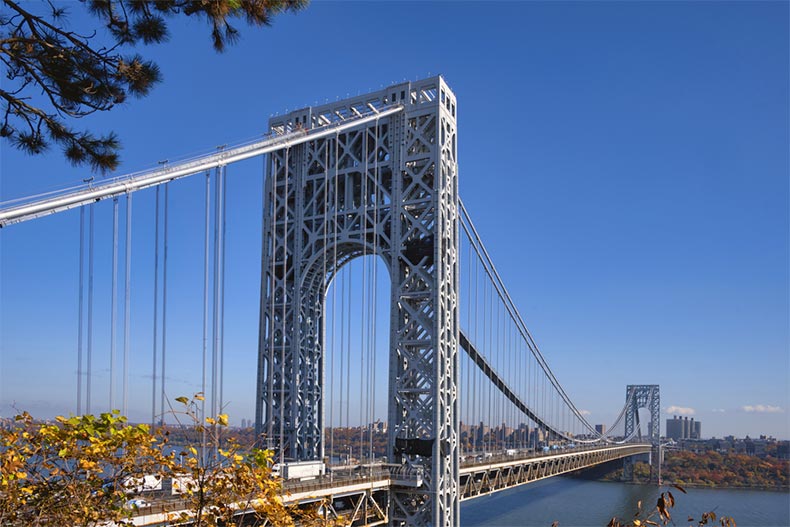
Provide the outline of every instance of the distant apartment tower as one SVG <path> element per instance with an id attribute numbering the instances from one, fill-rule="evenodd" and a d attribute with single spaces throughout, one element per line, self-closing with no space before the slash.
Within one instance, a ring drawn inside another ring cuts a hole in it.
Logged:
<path id="1" fill-rule="evenodd" d="M 673 416 L 673 418 L 666 421 L 666 437 L 670 439 L 701 439 L 701 421 L 696 421 L 692 418 Z"/>
<path id="2" fill-rule="evenodd" d="M 596 426 L 595 424 L 595 429 L 596 433 L 602 435 L 606 433 L 606 425 L 604 424 L 597 424 Z"/>

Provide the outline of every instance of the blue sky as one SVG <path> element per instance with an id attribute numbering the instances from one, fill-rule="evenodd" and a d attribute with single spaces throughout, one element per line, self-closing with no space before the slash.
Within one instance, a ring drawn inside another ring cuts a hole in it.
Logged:
<path id="1" fill-rule="evenodd" d="M 789 437 L 788 254 L 788 8 L 787 2 L 486 3 L 314 2 L 304 13 L 279 17 L 269 29 L 242 28 L 242 41 L 220 56 L 211 51 L 207 26 L 196 21 L 173 23 L 171 43 L 142 50 L 161 65 L 164 81 L 150 96 L 77 124 L 97 130 L 116 130 L 124 144 L 122 174 L 262 134 L 271 114 L 373 90 L 397 82 L 442 73 L 458 98 L 460 192 L 530 329 L 567 392 L 597 422 L 609 422 L 623 402 L 627 383 L 659 383 L 665 417 L 682 413 L 703 421 L 703 436 L 761 434 Z M 0 231 L 0 416 L 12 414 L 11 404 L 43 416 L 73 410 L 75 369 L 78 212 L 69 212 Z M 226 397 L 233 420 L 252 417 L 257 334 L 262 164 L 254 159 L 229 168 L 228 287 Z M 168 328 L 173 396 L 198 388 L 201 310 L 201 181 L 193 180 L 172 187 L 171 300 Z M 132 340 L 133 418 L 146 419 L 149 403 L 153 193 L 135 195 L 134 331 Z M 88 172 L 68 165 L 56 150 L 33 159 L 1 144 L 0 201 L 79 182 Z M 108 292 L 110 204 L 97 205 L 97 270 L 95 390 L 106 390 L 109 308 Z M 76 3 L 71 11 L 75 22 L 85 21 Z"/>

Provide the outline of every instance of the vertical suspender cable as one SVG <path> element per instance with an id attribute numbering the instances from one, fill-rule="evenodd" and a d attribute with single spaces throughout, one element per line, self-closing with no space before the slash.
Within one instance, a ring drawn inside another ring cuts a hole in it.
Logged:
<path id="1" fill-rule="evenodd" d="M 277 285 L 275 272 L 277 243 L 276 238 L 277 228 L 276 224 L 277 214 L 277 158 L 272 154 L 270 167 L 272 176 L 270 206 L 270 240 L 271 244 L 270 255 L 270 279 L 268 292 L 270 299 L 269 319 L 267 323 L 270 331 L 269 336 L 267 382 L 268 393 L 266 414 L 267 428 L 267 440 L 271 443 L 274 433 L 274 408 L 275 380 L 274 376 L 275 354 L 275 300 Z"/>
<path id="2" fill-rule="evenodd" d="M 166 377 L 167 311 L 167 292 L 168 248 L 168 221 L 169 213 L 168 209 L 169 201 L 169 182 L 164 185 L 164 209 L 163 242 L 163 265 L 162 276 L 163 280 L 162 287 L 162 322 L 161 363 L 161 380 L 160 409 L 162 413 L 160 419 L 160 424 L 164 426 L 164 416 L 166 385 Z"/>
<path id="3" fill-rule="evenodd" d="M 375 381 L 376 369 L 376 353 L 377 347 L 376 339 L 377 335 L 376 328 L 378 319 L 377 298 L 377 274 L 378 268 L 377 261 L 375 257 L 379 242 L 378 223 L 379 225 L 379 201 L 381 189 L 379 179 L 378 159 L 379 141 L 379 125 L 378 118 L 375 122 L 374 163 L 374 224 L 373 222 L 374 243 L 373 247 L 374 253 L 374 258 L 372 264 L 372 300 L 371 304 L 373 308 L 372 327 L 372 333 L 371 340 L 372 344 L 371 373 L 372 398 L 371 403 L 371 422 L 375 422 L 376 385 Z M 369 456 L 372 463 L 373 455 L 373 434 L 374 430 L 371 430 Z"/>
<path id="4" fill-rule="evenodd" d="M 362 424 L 365 424 L 369 438 L 372 433 L 370 414 L 371 387 L 370 366 L 371 344 L 370 340 L 371 334 L 370 326 L 372 317 L 371 292 L 371 284 L 372 270 L 370 264 L 371 258 L 363 258 L 363 291 L 362 302 L 366 309 L 364 310 L 362 331 L 364 338 L 362 342 L 363 348 L 363 355 L 366 359 L 364 371 L 365 387 L 365 398 L 361 398 L 360 402 L 365 409 Z M 363 132 L 365 138 L 363 142 L 364 168 L 362 175 L 364 179 L 363 189 L 364 197 L 362 201 L 363 239 L 367 245 L 368 237 L 368 212 L 370 191 L 369 186 L 369 134 L 366 127 Z M 367 449 L 362 450 L 365 445 L 361 441 L 360 446 L 360 458 Z M 363 246 L 363 255 L 366 250 Z"/>
<path id="5" fill-rule="evenodd" d="M 287 373 L 285 367 L 285 351 L 287 339 L 286 334 L 287 327 L 286 318 L 287 292 L 285 285 L 288 271 L 287 267 L 288 259 L 287 248 L 288 216 L 289 212 L 288 207 L 289 198 L 288 194 L 289 172 L 289 161 L 290 148 L 286 148 L 285 154 L 284 173 L 283 216 L 283 240 L 282 267 L 283 271 L 282 284 L 282 305 L 281 314 L 282 318 L 281 333 L 281 351 L 280 363 L 281 367 L 280 388 L 280 415 L 279 430 L 280 452 L 280 463 L 284 463 L 284 447 L 282 444 L 284 434 L 285 402 L 285 378 Z"/>
<path id="6" fill-rule="evenodd" d="M 132 232 L 131 228 L 132 212 L 132 194 L 128 192 L 127 197 L 126 219 L 125 270 L 125 284 L 124 341 L 123 364 L 123 396 L 122 411 L 123 415 L 128 415 L 128 366 L 130 342 L 131 298 L 131 290 L 130 286 L 131 278 L 131 274 Z"/>
<path id="7" fill-rule="evenodd" d="M 331 465 L 334 453 L 334 438 L 335 434 L 334 413 L 334 384 L 335 342 L 335 332 L 336 320 L 335 316 L 336 288 L 336 283 L 332 286 L 333 294 L 330 307 L 332 326 L 330 330 L 331 351 L 329 371 L 329 449 L 329 459 Z M 326 297 L 328 293 L 329 281 L 327 277 L 330 263 L 328 262 L 327 247 L 330 242 L 328 221 L 330 212 L 329 205 L 329 153 L 330 143 L 329 139 L 323 139 L 324 149 L 324 223 L 323 230 L 324 244 L 324 254 L 322 284 L 328 289 L 320 291 L 326 307 Z M 325 306 L 323 315 L 324 324 L 322 324 L 324 336 L 323 341 L 323 355 L 326 361 L 328 349 L 326 342 L 326 321 L 328 320 Z M 332 238 L 331 242 L 334 251 L 336 239 Z M 333 224 L 333 234 L 337 232 Z M 331 266 L 332 272 L 336 269 Z"/>
<path id="8" fill-rule="evenodd" d="M 471 267 L 472 263 L 471 256 L 471 243 L 468 248 L 466 264 L 467 284 L 466 306 L 467 308 L 467 331 L 471 332 L 472 324 L 472 278 Z M 474 424 L 471 418 L 470 407 L 472 399 L 470 376 L 472 368 L 471 359 L 466 353 L 466 382 L 465 389 L 462 396 L 466 404 L 466 413 L 467 429 L 471 435 L 471 430 L 470 425 Z"/>
<path id="9" fill-rule="evenodd" d="M 209 248 L 210 210 L 210 178 L 211 174 L 207 170 L 205 184 L 204 223 L 204 259 L 203 288 L 203 335 L 202 358 L 202 375 L 201 390 L 203 397 L 201 401 L 201 423 L 203 423 L 206 416 L 206 402 L 205 404 L 207 381 L 208 328 L 208 314 Z M 201 455 L 205 463 L 206 457 L 206 442 L 207 434 L 204 426 L 201 442 L 202 451 Z"/>
<path id="10" fill-rule="evenodd" d="M 366 339 L 366 323 L 369 323 L 369 306 L 366 306 L 367 281 L 367 262 L 365 257 L 367 253 L 367 207 L 368 155 L 367 149 L 368 141 L 367 129 L 365 128 L 362 148 L 365 159 L 360 183 L 361 197 L 359 205 L 359 215 L 361 220 L 362 238 L 363 245 L 362 250 L 362 300 L 360 318 L 360 397 L 359 401 L 360 409 L 360 431 L 359 454 L 361 462 L 364 442 L 365 418 L 365 411 L 367 407 L 364 390 L 367 383 L 369 387 L 369 378 L 366 374 L 365 365 L 365 357 L 368 350 Z M 367 312 L 364 307 L 368 307 Z"/>
<path id="11" fill-rule="evenodd" d="M 494 327 L 493 314 L 494 314 L 493 307 L 494 297 L 492 288 L 487 288 L 490 297 L 488 300 L 487 309 L 488 315 L 486 327 L 487 338 L 488 358 L 489 362 L 493 363 L 493 355 L 492 351 L 493 347 L 493 331 Z M 488 388 L 487 401 L 488 399 L 488 415 L 489 425 L 488 446 L 488 450 L 491 451 L 492 434 L 491 432 L 493 428 L 492 411 L 492 388 L 493 384 L 491 382 L 487 382 Z M 487 280 L 484 284 L 488 282 Z"/>
<path id="12" fill-rule="evenodd" d="M 224 355 L 225 301 L 225 273 L 226 251 L 226 232 L 227 192 L 226 194 L 227 180 L 225 170 L 227 170 L 223 165 L 221 174 L 222 178 L 222 198 L 221 229 L 220 233 L 221 247 L 220 270 L 219 321 L 219 372 L 218 376 L 219 388 L 219 405 L 220 412 L 224 407 Z"/>
<path id="13" fill-rule="evenodd" d="M 217 167 L 215 174 L 214 224 L 213 257 L 213 289 L 212 320 L 211 387 L 211 416 L 215 417 L 218 412 L 217 404 L 218 400 L 218 368 L 219 358 L 218 354 L 219 350 L 219 323 L 220 269 L 220 248 L 221 244 L 220 237 L 220 220 L 222 213 L 221 209 L 222 203 L 221 195 L 222 187 L 222 171 L 221 167 Z"/>
<path id="14" fill-rule="evenodd" d="M 91 392 L 92 370 L 93 327 L 93 282 L 94 260 L 94 241 L 95 237 L 94 218 L 94 204 L 88 206 L 89 216 L 88 271 L 88 307 L 86 369 L 86 413 L 91 414 Z"/>
<path id="15" fill-rule="evenodd" d="M 346 412 L 347 428 L 351 427 L 350 416 L 350 398 L 351 376 L 351 322 L 352 318 L 351 314 L 352 296 L 352 275 L 350 268 L 346 268 L 346 274 L 347 295 L 346 304 L 347 313 L 344 312 L 346 327 Z"/>
<path id="16" fill-rule="evenodd" d="M 523 396 L 524 392 L 520 382 L 519 355 L 517 350 L 518 342 L 515 332 L 515 329 L 511 320 L 510 325 L 510 341 L 511 367 L 513 383 L 517 385 L 519 397 L 525 400 Z M 518 448 L 521 442 L 520 438 L 521 430 L 521 416 L 515 406 L 511 406 L 512 410 L 512 421 L 515 427 L 519 430 L 514 437 L 514 448 Z"/>
<path id="17" fill-rule="evenodd" d="M 480 447 L 482 436 L 482 392 L 480 384 L 480 376 L 482 373 L 477 367 L 474 371 L 473 385 L 472 390 L 474 421 L 477 429 L 474 440 L 474 450 L 477 451 Z M 479 275 L 478 265 L 476 264 L 474 269 L 475 273 L 474 282 L 474 327 L 475 341 L 479 347 L 481 344 L 480 332 L 481 306 Z"/>
<path id="18" fill-rule="evenodd" d="M 80 207 L 80 233 L 79 256 L 78 312 L 77 358 L 77 409 L 76 411 L 78 415 L 82 414 L 82 373 L 83 331 L 83 319 L 84 265 L 84 207 Z"/>
<path id="19" fill-rule="evenodd" d="M 338 225 L 339 218 L 338 209 L 338 184 L 337 161 L 337 135 L 334 142 L 335 164 L 335 168 L 332 183 L 332 187 L 333 191 L 332 195 L 333 203 L 332 217 L 333 229 L 333 246 L 332 269 L 336 279 L 339 273 L 337 258 L 337 247 Z M 342 343 L 339 349 L 335 344 L 334 334 L 337 327 L 336 307 L 338 283 L 336 282 L 333 288 L 332 312 L 333 328 L 333 359 L 338 350 L 340 351 L 340 376 L 341 380 L 340 387 L 341 392 L 339 398 L 339 404 L 340 402 L 338 425 L 342 427 L 342 370 L 343 366 Z M 331 143 L 327 137 L 327 151 Z M 334 445 L 332 445 L 332 453 L 334 454 Z M 333 424 L 333 438 L 334 436 L 334 422 Z M 327 158 L 327 167 L 329 162 Z"/>
<path id="20" fill-rule="evenodd" d="M 220 338 L 220 313 L 221 279 L 222 225 L 221 227 L 223 213 L 222 208 L 224 201 L 222 197 L 224 167 L 218 166 L 215 171 L 214 225 L 213 258 L 213 292 L 212 315 L 212 348 L 211 381 L 211 415 L 213 419 L 222 409 L 218 407 L 219 399 L 219 370 Z M 217 435 L 221 429 L 216 428 Z M 216 443 L 213 448 L 218 449 Z M 215 439 L 219 439 L 218 435 Z"/>
<path id="21" fill-rule="evenodd" d="M 115 385 L 116 373 L 115 369 L 116 349 L 117 309 L 117 282 L 118 260 L 118 199 L 116 196 L 113 200 L 113 216 L 112 239 L 112 260 L 111 307 L 110 349 L 110 381 L 109 396 L 110 410 L 115 409 Z"/>
<path id="22" fill-rule="evenodd" d="M 158 336 L 157 332 L 158 326 L 158 305 L 159 253 L 159 233 L 160 193 L 160 187 L 157 186 L 155 192 L 155 236 L 154 259 L 154 277 L 153 300 L 153 330 L 152 353 L 152 388 L 151 411 L 151 423 L 152 429 L 155 425 L 156 413 L 157 367 L 157 354 Z"/>
<path id="23" fill-rule="evenodd" d="M 345 378 L 345 359 L 346 337 L 345 325 L 346 305 L 345 299 L 346 297 L 345 289 L 346 285 L 346 268 L 343 268 L 340 273 L 339 280 L 341 302 L 340 311 L 340 372 L 339 395 L 339 419 L 340 427 L 344 427 L 343 412 L 345 404 L 344 393 L 344 388 L 348 383 Z M 349 418 L 346 415 L 346 420 Z"/>
<path id="24" fill-rule="evenodd" d="M 493 336 L 496 342 L 492 350 L 491 357 L 494 366 L 498 372 L 502 372 L 502 365 L 500 362 L 502 354 L 502 335 L 499 330 L 500 329 L 499 318 L 499 301 L 495 299 L 496 303 L 496 314 L 491 329 L 496 332 Z M 494 399 L 494 417 L 496 418 L 494 422 L 497 428 L 498 433 L 494 434 L 494 449 L 496 449 L 501 431 L 499 429 L 502 425 L 501 404 L 502 398 L 493 388 L 492 383 L 489 383 L 489 388 L 491 388 L 496 399 Z M 492 311 L 493 309 L 493 299 L 492 301 Z"/>

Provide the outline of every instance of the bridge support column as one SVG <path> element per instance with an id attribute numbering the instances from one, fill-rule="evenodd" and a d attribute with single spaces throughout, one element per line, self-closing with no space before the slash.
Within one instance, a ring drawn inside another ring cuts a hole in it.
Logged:
<path id="1" fill-rule="evenodd" d="M 401 105 L 402 111 L 367 124 L 270 154 L 265 192 L 258 383 L 256 429 L 287 459 L 306 460 L 323 458 L 324 400 L 324 304 L 327 287 L 341 266 L 357 256 L 376 254 L 386 262 L 392 279 L 388 408 L 388 461 L 402 464 L 402 475 L 415 475 L 416 487 L 394 485 L 390 493 L 390 525 L 451 527 L 458 523 L 459 494 L 457 386 L 458 368 L 458 201 L 455 97 L 440 76 L 412 83 L 399 84 L 374 93 L 315 108 L 302 109 L 270 121 L 271 130 L 293 133 L 386 106 Z"/>
<path id="2" fill-rule="evenodd" d="M 650 482 L 661 483 L 660 423 L 660 394 L 659 385 L 628 385 L 626 396 L 625 431 L 625 437 L 630 438 L 635 435 L 641 439 L 641 431 L 639 413 L 639 408 L 646 408 L 650 413 L 650 421 L 647 432 L 652 446 L 650 461 L 651 470 L 650 477 Z M 623 480 L 633 481 L 633 471 L 634 457 L 624 458 L 623 471 Z"/>

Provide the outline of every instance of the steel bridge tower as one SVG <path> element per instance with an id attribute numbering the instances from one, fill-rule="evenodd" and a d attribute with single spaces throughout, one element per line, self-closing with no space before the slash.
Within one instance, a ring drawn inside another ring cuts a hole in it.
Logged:
<path id="1" fill-rule="evenodd" d="M 317 107 L 309 107 L 270 120 L 271 131 L 278 133 L 298 132 L 396 105 L 401 111 L 325 137 L 273 152 L 268 159 L 264 204 L 261 309 L 255 429 L 266 438 L 277 438 L 286 460 L 319 460 L 324 458 L 324 399 L 325 299 L 330 282 L 344 264 L 362 255 L 378 255 L 387 265 L 391 282 L 391 315 L 388 402 L 388 460 L 425 475 L 420 487 L 394 487 L 390 494 L 390 525 L 456 526 L 459 517 L 457 412 L 458 340 L 458 240 L 456 120 L 456 98 L 440 76 L 420 81 L 394 85 L 381 91 Z"/>
<path id="2" fill-rule="evenodd" d="M 629 437 L 636 433 L 641 438 L 640 420 L 638 410 L 643 407 L 649 410 L 651 419 L 648 434 L 650 442 L 652 446 L 650 458 L 651 471 L 650 478 L 651 482 L 661 483 L 661 456 L 660 439 L 660 394 L 659 385 L 628 385 L 626 396 L 625 427 L 625 438 Z M 633 480 L 633 457 L 626 457 L 624 461 L 623 480 Z"/>

